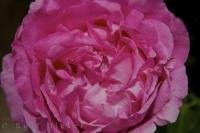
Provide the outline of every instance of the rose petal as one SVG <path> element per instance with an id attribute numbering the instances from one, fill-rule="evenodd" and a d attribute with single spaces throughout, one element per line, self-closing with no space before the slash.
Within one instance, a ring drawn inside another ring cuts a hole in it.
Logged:
<path id="1" fill-rule="evenodd" d="M 14 79 L 13 70 L 14 64 L 15 62 L 12 55 L 10 53 L 3 58 L 3 71 L 1 73 L 0 78 L 0 82 L 1 86 L 4 91 L 6 96 L 7 96 L 6 100 L 8 104 L 11 111 L 11 116 L 13 120 L 17 121 L 24 122 L 24 118 L 22 113 L 23 109 L 23 102 L 21 98 L 18 93 L 18 91 L 14 83 Z"/>

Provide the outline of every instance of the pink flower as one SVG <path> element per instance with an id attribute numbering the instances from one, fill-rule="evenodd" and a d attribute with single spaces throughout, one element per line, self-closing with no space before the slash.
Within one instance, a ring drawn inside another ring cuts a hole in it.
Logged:
<path id="1" fill-rule="evenodd" d="M 24 19 L 16 34 L 12 47 L 12 52 L 4 57 L 3 64 L 3 70 L 1 74 L 1 85 L 7 97 L 7 101 L 10 108 L 12 117 L 14 120 L 26 125 L 31 129 L 33 133 L 60 133 L 64 132 L 71 133 L 93 133 L 97 132 L 110 133 L 124 132 L 135 133 L 153 133 L 156 129 L 156 125 L 160 126 L 176 121 L 183 98 L 187 95 L 187 78 L 184 64 L 188 55 L 189 47 L 189 43 L 188 34 L 183 23 L 177 18 L 169 12 L 166 6 L 162 0 L 37 0 L 32 3 L 28 14 Z"/>

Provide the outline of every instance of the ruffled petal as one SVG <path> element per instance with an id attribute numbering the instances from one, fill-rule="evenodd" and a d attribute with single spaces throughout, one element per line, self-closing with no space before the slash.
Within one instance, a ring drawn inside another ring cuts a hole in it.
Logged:
<path id="1" fill-rule="evenodd" d="M 8 104 L 11 111 L 11 116 L 13 120 L 18 121 L 23 123 L 24 121 L 23 112 L 23 102 L 21 98 L 18 93 L 18 91 L 15 85 L 13 69 L 15 61 L 13 57 L 13 55 L 9 54 L 10 55 L 6 55 L 3 59 L 3 71 L 1 72 L 0 79 L 1 86 L 4 91 L 6 96 L 6 100 Z"/>

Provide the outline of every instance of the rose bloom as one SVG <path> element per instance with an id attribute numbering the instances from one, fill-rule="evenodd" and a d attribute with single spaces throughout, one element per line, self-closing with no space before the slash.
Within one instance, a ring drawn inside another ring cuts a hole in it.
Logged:
<path id="1" fill-rule="evenodd" d="M 37 0 L 31 4 L 28 14 L 24 19 L 15 36 L 12 46 L 12 52 L 4 57 L 3 62 L 3 70 L 1 74 L 1 85 L 6 95 L 7 102 L 10 109 L 13 120 L 27 126 L 34 133 L 115 133 L 119 132 L 128 133 L 152 133 L 156 130 L 156 126 L 162 126 L 176 121 L 183 98 L 187 95 L 188 82 L 184 64 L 188 55 L 189 47 L 189 42 L 187 30 L 182 22 L 172 14 L 168 10 L 163 0 Z"/>

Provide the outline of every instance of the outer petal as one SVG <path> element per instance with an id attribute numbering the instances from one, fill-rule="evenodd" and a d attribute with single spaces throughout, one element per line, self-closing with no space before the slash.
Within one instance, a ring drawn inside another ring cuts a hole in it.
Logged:
<path id="1" fill-rule="evenodd" d="M 172 33 L 174 37 L 174 49 L 172 55 L 172 57 L 176 59 L 177 65 L 183 65 L 181 64 L 185 63 L 189 53 L 189 36 L 187 31 L 182 21 L 178 19 L 175 19 L 170 26 L 170 27 L 172 31 Z"/>
<path id="2" fill-rule="evenodd" d="M 161 9 L 157 12 L 155 12 L 148 17 L 150 17 L 156 19 L 157 19 L 162 22 L 166 24 L 169 28 L 172 34 L 174 43 L 174 48 L 172 54 L 172 58 L 175 58 L 177 63 L 176 65 L 179 66 L 183 65 L 185 62 L 188 56 L 189 50 L 189 38 L 187 30 L 183 22 L 178 18 L 171 13 L 170 12 L 167 8 L 165 4 L 163 4 L 156 10 Z"/>
<path id="3" fill-rule="evenodd" d="M 39 10 L 42 6 L 44 2 L 44 0 L 36 0 L 36 1 L 31 3 L 29 13 L 33 13 Z"/>
<path id="4" fill-rule="evenodd" d="M 33 101 L 31 101 L 33 98 L 33 94 L 31 82 L 30 78 L 30 63 L 27 56 L 25 49 L 24 49 L 20 47 L 16 47 L 14 48 L 15 52 L 15 56 L 14 57 L 16 60 L 14 67 L 14 74 L 15 84 L 18 89 L 19 94 L 21 97 L 24 103 L 31 102 Z"/>
<path id="5" fill-rule="evenodd" d="M 171 84 L 171 97 L 170 99 L 165 105 L 162 109 L 156 116 L 157 118 L 156 123 L 159 125 L 164 125 L 170 122 L 175 122 L 177 118 L 179 113 L 179 109 L 182 104 L 182 98 L 184 98 L 187 94 L 187 90 L 188 86 L 187 83 L 188 83 L 186 74 L 184 65 L 183 67 L 178 68 L 171 73 L 171 78 L 172 80 L 170 86 Z"/>
<path id="6" fill-rule="evenodd" d="M 182 99 L 183 98 L 188 94 L 188 81 L 186 73 L 185 66 L 181 66 L 183 67 L 177 68 L 171 73 L 172 82 L 171 80 L 171 84 L 172 94 L 173 95 L 177 97 Z"/>
<path id="7" fill-rule="evenodd" d="M 22 100 L 18 94 L 17 89 L 14 83 L 13 67 L 15 62 L 15 60 L 11 54 L 7 55 L 6 55 L 3 60 L 3 70 L 0 76 L 1 82 L 1 86 L 3 89 L 6 95 L 8 104 L 11 111 L 11 115 L 13 119 L 13 120 L 23 122 L 24 120 L 22 112 L 23 108 Z"/>
<path id="8" fill-rule="evenodd" d="M 172 97 L 170 100 L 162 109 L 156 116 L 157 119 L 156 122 L 157 125 L 161 125 L 161 126 L 166 124 L 170 122 L 171 123 L 175 122 L 177 120 L 179 112 L 179 109 L 182 104 L 182 101 L 179 99 L 175 97 Z"/>
<path id="9" fill-rule="evenodd" d="M 137 127 L 131 131 L 127 133 L 154 133 L 156 129 L 156 126 L 154 122 L 152 121 L 154 120 L 150 120 L 145 123 Z"/>

